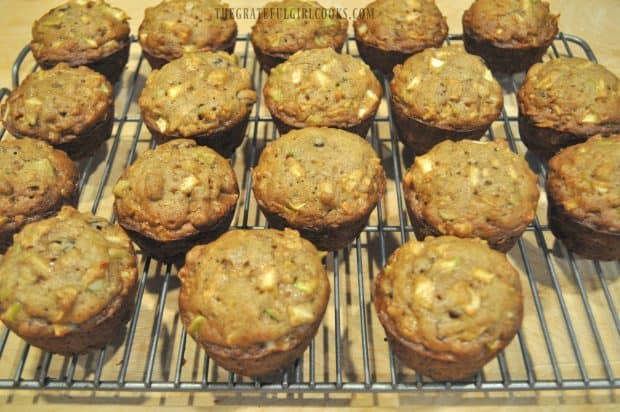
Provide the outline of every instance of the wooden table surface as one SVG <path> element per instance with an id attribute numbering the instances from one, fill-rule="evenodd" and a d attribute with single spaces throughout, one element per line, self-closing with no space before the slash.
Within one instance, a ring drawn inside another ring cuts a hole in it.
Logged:
<path id="1" fill-rule="evenodd" d="M 202 409 L 214 406 L 227 409 L 253 410 L 264 407 L 276 407 L 284 410 L 313 409 L 348 407 L 373 410 L 406 409 L 426 410 L 430 408 L 444 410 L 463 410 L 475 408 L 481 411 L 492 410 L 556 409 L 575 410 L 615 409 L 620 391 L 597 390 L 593 391 L 568 391 L 476 394 L 472 393 L 447 393 L 397 394 L 278 395 L 270 394 L 250 395 L 196 393 L 192 394 L 128 393 L 80 393 L 4 391 L 0 392 L 0 409 L 13 410 L 79 411 L 86 407 L 91 411 L 111 409 L 115 404 L 132 411 L 151 410 L 157 407 L 169 409 Z M 552 11 L 560 13 L 560 30 L 582 37 L 588 42 L 600 61 L 616 74 L 620 74 L 620 0 L 597 0 L 589 2 L 581 0 L 551 0 Z M 0 86 L 11 86 L 11 67 L 17 54 L 30 39 L 30 29 L 33 21 L 60 1 L 54 0 L 24 0 L 18 1 L 0 0 Z M 438 5 L 447 17 L 451 33 L 461 33 L 460 17 L 471 0 L 437 0 Z M 113 4 L 123 8 L 131 17 L 132 32 L 136 33 L 143 15 L 143 9 L 157 1 L 134 0 L 123 2 L 116 0 Z M 322 4 L 348 8 L 361 7 L 366 3 L 349 0 L 322 0 Z M 261 6 L 266 1 L 230 0 L 231 7 Z M 238 20 L 239 33 L 247 33 L 254 22 L 249 20 Z M 614 354 L 612 360 L 616 366 L 620 347 L 609 347 L 607 351 Z"/>

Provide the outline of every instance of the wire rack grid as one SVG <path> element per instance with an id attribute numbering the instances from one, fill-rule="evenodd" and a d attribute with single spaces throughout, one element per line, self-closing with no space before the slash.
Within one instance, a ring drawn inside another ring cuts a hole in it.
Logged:
<path id="1" fill-rule="evenodd" d="M 602 262 L 579 259 L 556 242 L 546 224 L 546 199 L 543 193 L 537 216 L 508 256 L 520 272 L 525 296 L 525 320 L 514 341 L 475 377 L 455 382 L 434 382 L 401 365 L 389 349 L 373 310 L 369 289 L 374 277 L 391 252 L 413 235 L 400 190 L 401 178 L 413 156 L 398 143 L 386 102 L 389 97 L 388 79 L 377 74 L 382 81 L 384 98 L 368 138 L 382 160 L 389 179 L 388 190 L 363 232 L 349 247 L 329 255 L 325 262 L 332 275 L 332 295 L 323 324 L 306 353 L 289 368 L 274 376 L 260 380 L 239 376 L 218 368 L 188 336 L 181 323 L 176 304 L 179 284 L 174 267 L 142 255 L 137 302 L 129 324 L 116 341 L 96 352 L 78 356 L 58 356 L 30 346 L 3 327 L 0 333 L 0 389 L 49 389 L 141 391 L 346 392 L 497 391 L 620 388 L 620 322 L 615 302 L 620 294 L 620 262 Z M 92 157 L 80 163 L 80 208 L 113 219 L 111 187 L 122 171 L 142 151 L 154 145 L 140 118 L 137 99 L 149 70 L 133 38 L 131 59 L 122 79 L 115 87 L 115 127 L 111 139 Z M 251 169 L 264 145 L 278 136 L 259 94 L 244 144 L 232 159 L 243 192 L 231 229 L 261 229 L 267 226 L 251 195 Z M 505 104 L 501 116 L 489 129 L 485 139 L 506 139 L 511 148 L 526 159 L 539 175 L 539 185 L 544 188 L 545 167 L 528 154 L 518 135 L 515 95 L 524 75 L 498 77 L 504 89 Z M 591 49 L 581 38 L 560 33 L 545 58 L 575 55 L 597 61 Z M 252 71 L 256 89 L 261 92 L 266 76 L 259 68 L 247 35 L 238 37 L 236 47 L 240 63 Z M 13 89 L 22 77 L 38 69 L 26 45 L 13 65 Z M 346 42 L 345 52 L 358 55 L 353 37 Z M 450 35 L 447 42 L 462 42 L 461 35 Z M 11 91 L 0 88 L 0 100 Z"/>

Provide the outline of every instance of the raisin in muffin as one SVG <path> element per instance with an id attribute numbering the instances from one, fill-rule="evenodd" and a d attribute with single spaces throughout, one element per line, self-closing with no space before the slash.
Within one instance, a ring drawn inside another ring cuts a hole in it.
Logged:
<path id="1" fill-rule="evenodd" d="M 556 237 L 570 250 L 588 259 L 620 260 L 620 134 L 607 137 L 599 135 L 590 138 L 587 142 L 563 149 L 549 161 L 549 169 L 547 177 L 547 183 L 549 226 Z"/>
<path id="2" fill-rule="evenodd" d="M 163 260 L 173 259 L 186 252 L 197 243 L 204 243 L 212 240 L 228 228 L 233 217 L 239 193 L 236 177 L 229 161 L 207 147 L 198 146 L 194 141 L 186 139 L 177 139 L 142 154 L 134 163 L 125 170 L 113 190 L 115 198 L 114 207 L 119 223 L 142 249 L 146 253 Z"/>
<path id="3" fill-rule="evenodd" d="M 161 143 L 178 138 L 191 138 L 201 145 L 209 146 L 225 157 L 231 156 L 243 140 L 252 108 L 256 100 L 256 93 L 253 89 L 251 75 L 248 70 L 239 67 L 236 56 L 221 52 L 196 52 L 186 54 L 168 64 L 159 70 L 155 70 L 149 75 L 139 100 L 142 116 L 147 127 L 157 142 Z"/>
<path id="4" fill-rule="evenodd" d="M 479 57 L 466 53 L 461 46 L 454 45 L 440 48 L 430 48 L 407 59 L 403 65 L 397 65 L 394 69 L 394 77 L 390 83 L 391 97 L 390 102 L 395 125 L 401 141 L 417 154 L 424 154 L 436 144 L 444 140 L 479 139 L 501 112 L 503 96 L 501 87 Z"/>
<path id="5" fill-rule="evenodd" d="M 533 66 L 528 72 L 524 82 L 517 95 L 519 108 L 519 131 L 524 144 L 534 153 L 546 160 L 562 148 L 568 146 L 586 141 L 588 137 L 597 134 L 620 133 L 620 82 L 615 75 L 602 66 L 580 58 L 559 58 Z"/>
<path id="6" fill-rule="evenodd" d="M 332 49 L 316 49 L 298 52 L 272 70 L 263 90 L 266 104 L 280 133 L 284 134 L 290 130 L 313 126 L 318 127 L 333 127 L 346 130 L 365 137 L 371 125 L 381 100 L 381 86 L 369 67 L 360 60 L 352 56 L 338 54 Z"/>
<path id="7" fill-rule="evenodd" d="M 73 0 L 51 10 L 35 22 L 32 29 L 31 50 L 37 62 L 43 69 L 48 69 L 62 62 L 75 66 L 85 65 L 106 76 L 111 83 L 115 83 L 119 78 L 128 60 L 130 43 L 129 35 L 130 29 L 128 22 L 129 17 L 121 10 L 108 4 L 101 0 Z"/>
<path id="8" fill-rule="evenodd" d="M 322 261 L 323 254 L 319 253 L 313 245 L 299 236 L 297 232 L 290 230 L 280 231 L 267 229 L 263 230 L 237 230 L 226 233 L 213 243 L 195 247 L 187 255 L 186 263 L 179 273 L 181 284 L 179 299 L 179 309 L 184 326 L 190 335 L 219 366 L 236 373 L 249 376 L 265 376 L 287 366 L 303 353 L 315 335 L 323 317 L 329 299 L 330 285 Z"/>
<path id="9" fill-rule="evenodd" d="M 114 118 L 113 88 L 104 76 L 86 67 L 73 68 L 62 63 L 49 70 L 32 73 L 13 91 L 1 109 L 3 122 L 8 131 L 16 137 L 31 137 L 45 141 L 58 149 L 65 151 L 72 159 L 80 159 L 93 154 L 112 133 Z"/>
<path id="10" fill-rule="evenodd" d="M 217 0 L 167 0 L 145 10 L 145 16 L 139 28 L 138 37 L 145 57 L 153 69 L 160 69 L 164 64 L 181 57 L 185 52 L 202 51 L 216 51 L 221 50 L 232 54 L 235 46 L 237 31 L 237 25 L 227 4 Z"/>
<path id="11" fill-rule="evenodd" d="M 448 28 L 446 20 L 436 5 L 434 0 L 375 0 L 366 6 L 354 23 L 355 38 L 360 56 L 372 69 L 378 69 L 385 74 L 391 74 L 394 66 L 402 63 L 412 55 L 430 47 L 440 47 L 448 34 Z"/>
<path id="12" fill-rule="evenodd" d="M 261 154 L 258 164 L 253 171 L 253 190 L 259 206 L 271 225 L 276 228 L 291 227 L 301 232 L 302 236 L 310 240 L 320 249 L 333 250 L 345 247 L 363 230 L 371 213 L 384 193 L 386 184 L 385 174 L 378 157 L 370 144 L 351 133 L 337 129 L 323 128 L 307 128 L 300 130 L 295 130 L 268 144 Z"/>
<path id="13" fill-rule="evenodd" d="M 335 8 L 326 9 L 316 1 L 298 0 L 270 1 L 263 6 L 256 23 L 252 28 L 250 38 L 257 58 L 263 70 L 269 73 L 273 68 L 287 59 L 297 51 L 321 48 L 331 48 L 340 52 L 346 40 L 348 24 L 347 20 L 342 17 Z"/>
<path id="14" fill-rule="evenodd" d="M 476 0 L 464 14 L 462 20 L 464 45 L 468 52 L 483 57 L 490 68 L 495 72 L 513 73 L 525 71 L 531 66 L 540 61 L 558 33 L 558 15 L 551 14 L 548 3 L 540 0 Z"/>
<path id="15" fill-rule="evenodd" d="M 418 372 L 437 380 L 454 380 L 468 377 L 476 373 L 510 343 L 521 324 L 523 316 L 523 300 L 519 276 L 504 254 L 490 249 L 484 241 L 479 239 L 462 239 L 450 236 L 436 238 L 428 237 L 422 242 L 412 240 L 403 245 L 393 253 L 384 269 L 374 281 L 373 298 L 378 317 L 385 330 L 390 346 L 401 361 Z"/>
<path id="16" fill-rule="evenodd" d="M 408 212 L 418 240 L 430 235 L 452 235 L 460 237 L 478 237 L 486 240 L 492 248 L 505 252 L 511 249 L 535 216 L 539 195 L 536 175 L 530 170 L 526 161 L 511 151 L 504 142 L 481 142 L 464 140 L 457 142 L 446 141 L 439 144 L 426 154 L 417 157 L 403 180 L 403 186 Z"/>
<path id="17" fill-rule="evenodd" d="M 82 353 L 102 347 L 119 336 L 133 309 L 136 289 L 137 269 L 136 258 L 130 240 L 120 227 L 93 215 L 80 213 L 72 207 L 64 206 L 56 216 L 26 225 L 14 238 L 14 242 L 0 262 L 0 318 L 8 328 L 31 344 L 46 351 L 64 354 Z"/>

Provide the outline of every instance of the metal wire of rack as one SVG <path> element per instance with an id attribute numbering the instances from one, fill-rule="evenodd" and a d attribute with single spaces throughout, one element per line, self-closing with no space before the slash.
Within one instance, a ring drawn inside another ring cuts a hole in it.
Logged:
<path id="1" fill-rule="evenodd" d="M 326 263 L 332 274 L 333 295 L 322 327 L 306 352 L 295 364 L 275 376 L 258 381 L 230 373 L 217 367 L 187 335 L 179 319 L 175 300 L 178 287 L 175 268 L 142 256 L 137 303 L 126 331 L 115 342 L 92 354 L 67 357 L 51 354 L 30 346 L 4 328 L 0 333 L 0 389 L 52 389 L 130 391 L 356 392 L 457 391 L 498 391 L 620 388 L 617 376 L 620 369 L 620 322 L 615 302 L 619 293 L 620 262 L 600 262 L 580 259 L 564 249 L 549 232 L 543 207 L 539 208 L 537 217 L 508 256 L 521 273 L 526 301 L 526 319 L 516 338 L 497 358 L 471 379 L 454 382 L 434 382 L 402 366 L 390 351 L 372 308 L 369 285 L 392 251 L 412 235 L 413 230 L 408 222 L 400 189 L 401 176 L 412 158 L 398 143 L 385 99 L 370 132 L 370 141 L 381 158 L 391 181 L 388 193 L 378 206 L 365 230 L 349 248 L 330 254 Z M 116 113 L 114 134 L 104 147 L 91 158 L 80 163 L 80 208 L 115 219 L 111 208 L 111 182 L 135 157 L 140 150 L 154 146 L 148 132 L 144 132 L 136 101 L 149 69 L 134 44 L 130 62 L 121 83 L 116 85 Z M 251 170 L 262 147 L 278 136 L 269 115 L 262 105 L 260 92 L 244 145 L 231 160 L 242 179 L 242 198 L 231 229 L 263 229 L 267 224 L 258 211 L 251 195 Z M 523 77 L 499 77 L 505 92 L 505 106 L 500 117 L 488 131 L 486 139 L 506 139 L 512 149 L 525 157 L 539 174 L 539 184 L 544 183 L 545 167 L 527 153 L 518 136 L 514 94 Z M 546 58 L 579 55 L 596 62 L 593 51 L 582 39 L 560 32 Z M 251 51 L 248 35 L 237 38 L 237 49 L 242 65 L 252 70 L 257 91 L 261 91 L 265 79 Z M 26 45 L 13 65 L 13 87 L 17 87 L 21 76 L 37 69 Z M 356 54 L 355 42 L 351 37 L 346 44 L 346 53 Z M 388 79 L 382 78 L 385 96 L 389 99 Z M 450 35 L 447 42 L 461 42 L 462 36 Z M 9 89 L 0 89 L 0 101 L 8 93 Z"/>

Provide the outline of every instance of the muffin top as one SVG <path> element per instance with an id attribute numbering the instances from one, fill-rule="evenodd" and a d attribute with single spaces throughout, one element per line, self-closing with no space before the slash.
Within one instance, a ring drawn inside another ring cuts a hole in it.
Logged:
<path id="1" fill-rule="evenodd" d="M 386 186 L 385 175 L 379 159 L 371 145 L 357 135 L 337 129 L 309 127 L 305 129 L 293 130 L 267 145 L 262 153 L 258 164 L 253 171 L 253 190 L 260 205 L 273 213 L 277 213 L 292 225 L 308 227 L 319 224 L 323 226 L 355 221 L 372 210 L 383 194 Z"/>
<path id="2" fill-rule="evenodd" d="M 374 283 L 374 300 L 382 324 L 408 341 L 419 344 L 430 351 L 457 354 L 494 352 L 508 336 L 513 337 L 522 319 L 523 301 L 518 273 L 503 254 L 489 248 L 485 241 L 478 239 L 462 239 L 450 236 L 428 237 L 422 242 L 414 240 L 407 242 L 394 252 Z"/>
<path id="3" fill-rule="evenodd" d="M 355 125 L 374 115 L 380 103 L 381 95 L 381 86 L 368 66 L 359 59 L 349 55 L 338 54 L 332 48 L 310 50 L 297 52 L 286 61 L 273 69 L 264 87 L 265 102 L 271 112 L 277 112 L 279 118 L 287 124 L 298 128 L 312 126 L 332 126 L 345 127 Z"/>
<path id="4" fill-rule="evenodd" d="M 136 259 L 130 239 L 118 225 L 110 224 L 107 220 L 88 214 L 83 214 L 66 205 L 55 217 L 26 225 L 14 238 L 14 242 L 0 262 L 0 319 L 24 336 L 64 336 L 82 324 L 99 316 L 106 316 L 106 307 L 116 299 L 128 295 L 135 284 L 137 275 Z"/>
<path id="5" fill-rule="evenodd" d="M 73 0 L 51 10 L 34 23 L 32 33 L 31 49 L 37 61 L 65 61 L 74 64 L 83 64 L 106 57 L 128 45 L 130 29 L 128 22 L 129 18 L 122 10 L 111 6 L 102 0 Z"/>
<path id="6" fill-rule="evenodd" d="M 361 14 L 354 23 L 356 37 L 366 43 L 384 50 L 391 50 L 403 52 L 416 52 L 428 47 L 439 47 L 448 35 L 448 28 L 446 20 L 437 7 L 434 0 L 375 0 L 366 6 L 367 13 Z"/>
<path id="7" fill-rule="evenodd" d="M 182 56 L 185 52 L 198 51 L 211 51 L 219 49 L 223 45 L 234 40 L 237 32 L 237 24 L 228 9 L 229 5 L 218 0 L 166 0 L 155 6 L 145 9 L 145 17 L 139 28 L 139 40 L 142 47 L 150 54 L 166 60 L 173 60 Z"/>
<path id="8" fill-rule="evenodd" d="M 185 265 L 179 273 L 181 284 L 179 303 L 185 326 L 190 334 L 199 342 L 228 347 L 246 348 L 258 345 L 276 351 L 282 346 L 295 346 L 296 331 L 307 328 L 321 319 L 326 307 L 330 291 L 330 285 L 322 261 L 323 255 L 310 242 L 300 237 L 297 231 L 289 230 L 280 231 L 268 229 L 264 230 L 238 230 L 227 232 L 210 244 L 197 246 L 188 253 Z"/>
<path id="9" fill-rule="evenodd" d="M 463 29 L 473 37 L 490 41 L 500 47 L 536 47 L 546 44 L 558 33 L 558 15 L 550 14 L 549 3 L 538 0 L 476 0 L 463 15 Z"/>
<path id="10" fill-rule="evenodd" d="M 182 57 L 167 64 L 159 70 L 153 70 L 149 75 L 139 100 L 142 116 L 149 127 L 169 136 L 187 137 L 205 133 L 214 133 L 230 128 L 247 116 L 256 100 L 256 93 L 253 89 L 250 71 L 238 66 L 237 57 L 221 51 L 219 52 L 202 52 L 186 53 Z"/>
<path id="11" fill-rule="evenodd" d="M 49 70 L 39 71 L 28 75 L 2 106 L 2 114 L 3 122 L 8 130 L 15 135 L 36 137 L 54 144 L 66 143 L 75 140 L 79 134 L 85 133 L 96 124 L 106 120 L 113 103 L 113 88 L 104 76 L 84 66 L 73 68 L 62 62 Z"/>
<path id="12" fill-rule="evenodd" d="M 326 9 L 316 1 L 296 0 L 285 0 L 266 3 L 262 8 L 256 23 L 251 29 L 251 40 L 262 52 L 269 54 L 291 54 L 301 50 L 323 48 L 329 48 L 340 49 L 346 40 L 348 24 L 347 20 L 341 17 L 335 8 Z"/>
<path id="13" fill-rule="evenodd" d="M 394 67 L 394 77 L 390 84 L 393 101 L 400 106 L 407 116 L 418 119 L 439 128 L 466 130 L 475 129 L 487 125 L 498 118 L 503 104 L 503 96 L 501 87 L 480 57 L 468 54 L 459 44 L 440 48 L 430 48 L 410 57 L 401 65 Z"/>
<path id="14" fill-rule="evenodd" d="M 580 58 L 561 58 L 534 65 L 528 72 L 518 95 L 520 113 L 529 117 L 537 126 L 584 134 L 594 134 L 598 132 L 620 132 L 620 80 L 603 66 Z"/>
<path id="15" fill-rule="evenodd" d="M 410 207 L 419 215 L 442 233 L 463 237 L 475 237 L 488 238 L 503 232 L 523 228 L 534 219 L 539 196 L 536 175 L 530 170 L 526 161 L 508 149 L 504 142 L 482 142 L 470 140 L 463 140 L 456 142 L 447 140 L 436 145 L 425 155 L 416 157 L 414 163 L 405 176 L 403 184 Z"/>
<path id="16" fill-rule="evenodd" d="M 608 137 L 594 136 L 584 143 L 568 147 L 563 150 L 549 161 L 549 169 L 547 179 L 547 189 L 549 194 L 558 205 L 573 218 L 598 229 L 613 232 L 620 232 L 620 133 Z"/>
<path id="17" fill-rule="evenodd" d="M 155 239 L 164 241 L 178 239 L 195 234 L 216 223 L 236 205 L 239 193 L 236 177 L 228 160 L 224 158 L 208 147 L 198 146 L 195 141 L 187 139 L 176 139 L 141 154 L 137 160 L 125 170 L 113 190 L 115 200 L 114 207 L 122 226 Z"/>
<path id="18" fill-rule="evenodd" d="M 78 181 L 78 171 L 76 165 L 64 152 L 54 149 L 43 141 L 28 138 L 18 139 L 10 139 L 5 137 L 0 143 L 0 232 L 9 231 L 17 231 L 32 217 L 45 214 L 51 211 L 59 209 L 63 203 L 72 201 L 77 189 Z"/>

